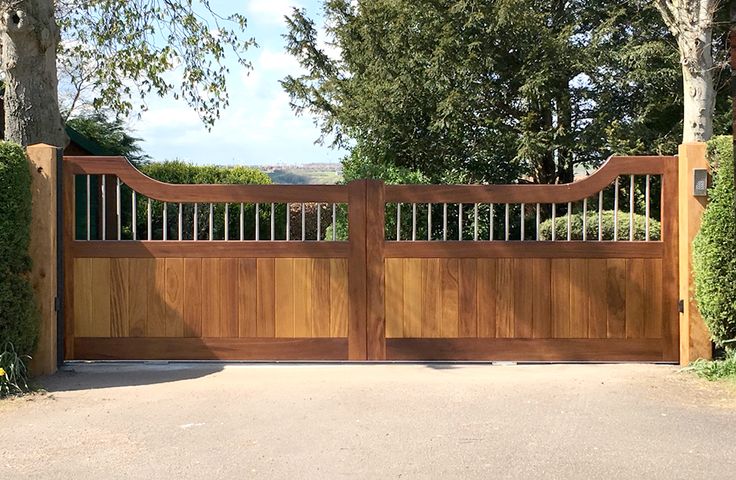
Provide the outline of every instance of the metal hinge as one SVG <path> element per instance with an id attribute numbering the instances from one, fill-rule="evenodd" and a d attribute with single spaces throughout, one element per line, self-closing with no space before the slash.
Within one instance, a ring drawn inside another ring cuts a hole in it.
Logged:
<path id="1" fill-rule="evenodd" d="M 684 313 L 684 300 L 680 299 L 678 302 L 678 309 L 679 313 Z"/>

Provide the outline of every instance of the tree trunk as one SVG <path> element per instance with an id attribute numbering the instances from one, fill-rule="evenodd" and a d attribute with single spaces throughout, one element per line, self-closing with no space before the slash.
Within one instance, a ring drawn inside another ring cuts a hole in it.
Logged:
<path id="1" fill-rule="evenodd" d="M 718 4 L 717 0 L 655 0 L 656 5 L 669 29 L 677 41 L 683 73 L 684 101 L 683 142 L 706 141 L 712 136 L 715 95 L 712 72 L 713 68 L 712 47 L 712 26 L 714 12 Z"/>
<path id="2" fill-rule="evenodd" d="M 1 1 L 2 65 L 5 75 L 5 139 L 13 141 L 25 146 L 37 143 L 45 143 L 58 146 L 65 146 L 66 140 L 58 105 L 56 62 L 56 50 L 60 35 L 54 16 L 54 5 L 52 0 L 22 0 L 17 2 Z"/>
<path id="3" fill-rule="evenodd" d="M 713 62 L 711 51 L 711 29 L 698 32 L 688 32 L 678 40 L 682 65 L 684 93 L 683 142 L 700 142 L 709 140 L 713 133 L 713 120 L 715 101 L 715 93 L 712 74 Z"/>

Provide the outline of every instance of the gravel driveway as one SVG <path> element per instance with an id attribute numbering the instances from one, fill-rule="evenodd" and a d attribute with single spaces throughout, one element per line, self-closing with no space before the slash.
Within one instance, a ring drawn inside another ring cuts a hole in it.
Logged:
<path id="1" fill-rule="evenodd" d="M 450 478 L 677 479 L 724 478 L 736 472 L 736 444 L 731 440 L 736 423 L 736 392 L 730 387 L 703 382 L 668 366 L 640 365 L 540 365 L 518 366 L 463 365 L 239 365 L 193 364 L 151 365 L 101 365 L 77 365 L 42 381 L 49 394 L 0 402 L 0 478 L 87 479 L 215 479 Z"/>

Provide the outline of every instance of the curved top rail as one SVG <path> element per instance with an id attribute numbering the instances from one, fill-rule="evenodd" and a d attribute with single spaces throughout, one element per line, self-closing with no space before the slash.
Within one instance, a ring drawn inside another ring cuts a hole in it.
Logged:
<path id="1" fill-rule="evenodd" d="M 125 157 L 119 156 L 114 157 L 64 156 L 64 167 L 73 174 L 106 175 L 116 175 L 119 179 L 138 193 L 155 200 L 173 203 L 296 203 L 306 202 L 345 203 L 349 200 L 347 187 L 343 185 L 256 185 L 210 184 L 171 184 L 158 181 L 147 176 L 134 167 Z"/>
<path id="2" fill-rule="evenodd" d="M 545 204 L 578 201 L 596 194 L 608 186 L 620 175 L 654 175 L 665 174 L 667 162 L 676 162 L 676 156 L 641 156 L 639 157 L 611 157 L 593 174 L 581 180 L 566 184 L 539 184 L 527 185 L 523 184 L 489 185 L 386 185 L 385 190 L 385 201 L 389 203 L 514 203 Z"/>

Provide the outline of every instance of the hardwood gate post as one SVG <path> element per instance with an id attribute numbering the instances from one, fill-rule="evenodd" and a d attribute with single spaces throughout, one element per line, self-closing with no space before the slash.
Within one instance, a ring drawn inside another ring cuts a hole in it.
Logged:
<path id="1" fill-rule="evenodd" d="M 386 356 L 384 292 L 384 271 L 385 211 L 384 188 L 383 182 L 374 180 L 368 180 L 366 186 L 366 253 L 367 297 L 366 301 L 367 309 L 367 360 L 385 360 Z"/>
<path id="2" fill-rule="evenodd" d="M 31 234 L 29 253 L 32 260 L 31 281 L 35 293 L 40 316 L 40 324 L 38 345 L 30 366 L 31 373 L 35 376 L 55 373 L 57 366 L 57 245 L 57 162 L 61 150 L 49 145 L 39 144 L 28 147 L 27 151 L 32 178 L 32 197 Z"/>
<path id="3" fill-rule="evenodd" d="M 694 196 L 694 169 L 708 169 L 708 163 L 706 158 L 707 144 L 703 143 L 688 143 L 679 146 L 679 196 L 678 200 L 679 224 L 679 297 L 682 302 L 682 306 L 680 314 L 680 364 L 685 365 L 699 358 L 710 359 L 712 355 L 712 349 L 709 332 L 699 312 L 693 296 L 692 253 L 692 242 L 700 228 L 702 216 L 707 202 L 707 196 Z"/>
<path id="4" fill-rule="evenodd" d="M 367 307 L 366 244 L 366 198 L 367 180 L 356 180 L 348 183 L 348 228 L 349 244 L 348 273 L 348 360 L 363 361 L 367 359 L 366 348 Z"/>

